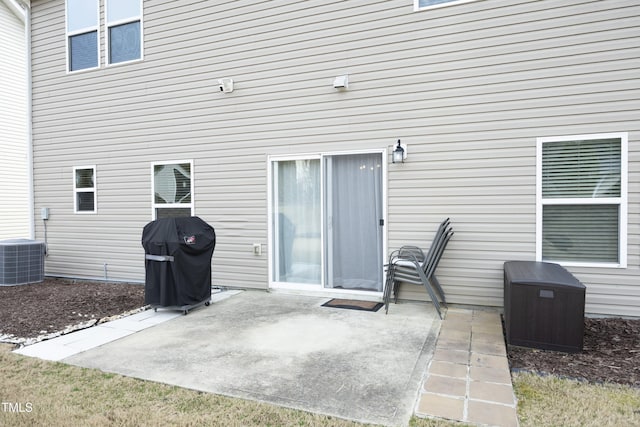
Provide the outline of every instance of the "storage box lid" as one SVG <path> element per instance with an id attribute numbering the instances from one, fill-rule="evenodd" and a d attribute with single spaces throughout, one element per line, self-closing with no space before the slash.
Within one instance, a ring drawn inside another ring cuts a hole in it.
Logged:
<path id="1" fill-rule="evenodd" d="M 521 261 L 508 261 L 504 263 L 504 270 L 512 284 L 523 284 L 555 286 L 562 286 L 580 289 L 585 289 L 584 285 L 568 271 L 563 267 L 557 264 L 545 262 Z"/>

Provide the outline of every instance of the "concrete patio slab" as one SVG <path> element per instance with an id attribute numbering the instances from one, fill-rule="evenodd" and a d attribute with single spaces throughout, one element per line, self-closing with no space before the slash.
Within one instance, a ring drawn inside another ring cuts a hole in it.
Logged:
<path id="1" fill-rule="evenodd" d="M 417 399 L 425 370 L 432 356 L 440 322 L 434 308 L 428 303 L 403 303 L 395 305 L 386 316 L 383 310 L 372 312 L 320 307 L 329 299 L 252 291 L 246 291 L 226 300 L 199 309 L 110 343 L 63 359 L 66 363 L 204 391 L 260 401 L 349 419 L 386 425 L 407 425 Z"/>

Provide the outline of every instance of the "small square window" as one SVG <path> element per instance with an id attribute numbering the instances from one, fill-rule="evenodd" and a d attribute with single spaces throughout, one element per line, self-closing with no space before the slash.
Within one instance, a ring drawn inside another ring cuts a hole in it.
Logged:
<path id="1" fill-rule="evenodd" d="M 76 195 L 77 204 L 76 207 L 78 212 L 88 212 L 95 213 L 95 192 L 78 192 Z"/>
<path id="2" fill-rule="evenodd" d="M 91 166 L 87 167 L 74 167 L 73 171 L 74 177 L 74 213 L 96 213 L 97 209 L 96 196 L 97 198 L 96 183 L 96 170 L 95 166 Z"/>

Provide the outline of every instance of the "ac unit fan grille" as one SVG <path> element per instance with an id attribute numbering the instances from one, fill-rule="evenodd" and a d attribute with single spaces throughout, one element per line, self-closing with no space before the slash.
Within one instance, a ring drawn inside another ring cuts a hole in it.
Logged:
<path id="1" fill-rule="evenodd" d="M 6 286 L 17 285 L 41 282 L 44 280 L 44 263 L 45 243 L 39 241 L 23 239 L 0 240 L 0 286 Z"/>

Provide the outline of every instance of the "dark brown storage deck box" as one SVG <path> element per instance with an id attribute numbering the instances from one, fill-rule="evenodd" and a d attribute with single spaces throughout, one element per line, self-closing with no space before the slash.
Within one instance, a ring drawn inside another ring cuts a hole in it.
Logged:
<path id="1" fill-rule="evenodd" d="M 504 263 L 504 303 L 505 323 L 507 343 L 513 345 L 569 352 L 581 352 L 583 347 L 585 294 L 585 286 L 563 267 L 554 263 L 521 261 L 509 261 Z"/>

